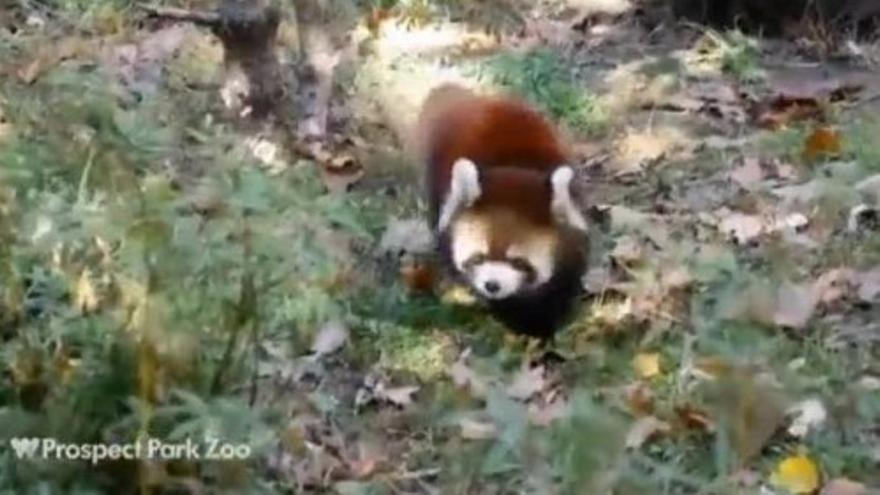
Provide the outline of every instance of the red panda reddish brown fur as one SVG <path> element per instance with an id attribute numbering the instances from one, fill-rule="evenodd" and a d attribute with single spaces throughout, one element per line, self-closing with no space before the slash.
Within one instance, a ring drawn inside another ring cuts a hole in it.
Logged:
<path id="1" fill-rule="evenodd" d="M 567 165 L 570 154 L 555 129 L 540 113 L 521 101 L 505 97 L 482 96 L 460 86 L 447 84 L 434 89 L 426 99 L 419 117 L 417 136 L 421 157 L 425 163 L 430 227 L 435 232 L 441 257 L 457 275 L 464 277 L 479 294 L 482 283 L 489 287 L 494 273 L 517 289 L 496 299 L 485 289 L 483 295 L 491 313 L 515 332 L 542 338 L 550 337 L 564 324 L 581 287 L 580 279 L 586 266 L 585 220 L 573 206 L 569 192 L 571 172 Z M 478 177 L 475 197 L 460 204 L 450 198 L 456 162 L 463 160 L 470 162 Z M 481 244 L 482 249 L 467 246 L 478 253 L 479 274 L 470 273 L 466 262 L 455 259 L 459 243 Z M 479 240 L 471 242 L 456 228 L 469 221 L 478 226 Z M 454 206 L 451 221 L 444 223 L 444 205 L 451 200 Z M 530 255 L 537 261 L 552 255 L 552 266 L 538 262 L 529 267 Z M 512 259 L 511 253 L 526 252 L 525 259 Z M 522 268 L 523 276 L 516 275 L 518 267 Z M 544 247 L 553 253 L 545 256 Z M 559 177 L 558 186 L 551 177 Z M 538 280 L 530 286 L 528 280 Z"/>

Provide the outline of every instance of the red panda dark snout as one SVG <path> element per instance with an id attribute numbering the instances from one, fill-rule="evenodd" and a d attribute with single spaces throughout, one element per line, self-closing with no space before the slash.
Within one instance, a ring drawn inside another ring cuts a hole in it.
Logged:
<path id="1" fill-rule="evenodd" d="M 551 336 L 566 322 L 581 287 L 581 277 L 586 267 L 586 220 L 575 204 L 570 191 L 575 172 L 568 166 L 568 153 L 552 126 L 536 111 L 517 100 L 480 96 L 460 87 L 447 85 L 434 90 L 427 99 L 420 117 L 419 134 L 426 171 L 430 225 L 437 236 L 439 252 L 455 274 L 466 282 L 487 304 L 491 313 L 513 331 L 543 338 Z"/>

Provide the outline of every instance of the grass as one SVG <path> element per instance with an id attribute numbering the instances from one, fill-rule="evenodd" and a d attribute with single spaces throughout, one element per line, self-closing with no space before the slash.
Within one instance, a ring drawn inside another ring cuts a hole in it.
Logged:
<path id="1" fill-rule="evenodd" d="M 567 66 L 565 61 L 552 51 L 546 50 L 537 50 L 529 53 L 503 53 L 486 62 L 479 72 L 492 83 L 523 97 L 545 111 L 553 118 L 565 124 L 578 134 L 587 136 L 600 135 L 608 128 L 608 116 L 592 94 L 586 88 L 580 87 L 576 77 Z"/>
<path id="2" fill-rule="evenodd" d="M 529 425 L 530 406 L 507 396 L 506 389 L 521 368 L 522 345 L 507 342 L 503 330 L 480 310 L 408 294 L 393 268 L 372 253 L 389 215 L 421 215 L 415 188 L 403 187 L 396 198 L 362 185 L 343 197 L 326 193 L 313 163 L 300 163 L 272 176 L 240 145 L 241 137 L 228 123 L 203 118 L 212 109 L 208 95 L 183 92 L 176 77 L 156 95 L 121 105 L 112 83 L 71 67 L 59 67 L 30 85 L 0 80 L 0 110 L 15 131 L 0 147 L 0 359 L 5 365 L 0 378 L 0 493 L 105 493 L 154 488 L 139 469 L 156 469 L 156 479 L 239 493 L 419 493 L 428 486 L 442 493 L 603 493 L 636 494 L 745 493 L 728 478 L 742 466 L 766 482 L 778 462 L 802 447 L 820 464 L 825 478 L 844 477 L 877 484 L 876 459 L 872 459 L 880 397 L 858 384 L 877 362 L 877 347 L 871 343 L 830 347 L 826 342 L 845 326 L 858 328 L 877 314 L 875 309 L 855 310 L 793 333 L 725 314 L 751 283 L 776 284 L 763 252 L 722 248 L 689 253 L 684 242 L 672 246 L 674 260 L 652 255 L 631 271 L 633 297 L 607 295 L 583 305 L 576 322 L 559 336 L 557 347 L 571 356 L 547 387 L 569 397 L 569 412 L 545 429 Z M 248 462 L 82 464 L 14 460 L 4 440 L 13 435 L 52 436 L 77 442 L 128 440 L 145 433 L 170 441 L 219 433 L 228 441 L 248 443 L 256 457 Z M 548 52 L 501 56 L 483 68 L 485 77 L 530 99 L 561 121 L 587 134 L 604 133 L 607 117 L 558 56 Z M 832 418 L 825 428 L 798 439 L 777 431 L 750 434 L 768 425 L 754 419 L 808 397 L 821 397 Z M 631 306 L 672 263 L 683 265 L 696 280 L 688 292 L 662 294 L 666 318 Z M 651 414 L 671 425 L 671 433 L 627 449 L 627 433 L 642 415 L 631 392 L 636 387 L 650 395 Z M 317 360 L 307 356 L 314 335 L 329 320 L 341 320 L 352 334 L 340 352 Z M 870 145 L 875 123 L 853 120 L 846 151 L 867 171 L 875 170 L 876 155 Z M 410 408 L 357 401 L 369 392 L 367 376 L 388 387 L 419 386 Z M 469 367 L 488 383 L 485 398 L 459 389 L 447 376 L 463 348 L 472 348 Z M 846 262 L 880 262 L 867 251 L 878 244 L 832 239 L 818 256 Z M 767 150 L 775 155 L 797 159 L 805 130 L 778 133 Z M 480 440 L 462 438 L 462 418 L 495 424 L 498 435 Z M 644 377 L 633 365 L 634 355 L 658 353 L 658 374 Z M 163 163 L 201 165 L 181 184 L 165 176 Z M 384 457 L 368 475 L 355 476 L 346 462 L 368 467 L 373 447 Z M 701 379 L 693 368 L 715 364 L 714 379 Z M 601 322 L 597 314 L 613 305 L 623 316 Z M 615 232 L 607 247 L 633 231 Z M 192 76 L 208 78 L 201 65 Z M 284 464 L 283 452 L 300 464 Z M 704 416 L 712 427 L 696 424 Z"/>

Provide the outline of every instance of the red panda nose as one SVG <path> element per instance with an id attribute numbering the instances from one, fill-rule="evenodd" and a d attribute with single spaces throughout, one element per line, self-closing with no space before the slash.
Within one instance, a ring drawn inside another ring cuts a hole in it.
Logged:
<path id="1" fill-rule="evenodd" d="M 499 283 L 497 281 L 491 280 L 484 283 L 484 287 L 486 291 L 493 294 L 498 292 L 501 288 Z"/>

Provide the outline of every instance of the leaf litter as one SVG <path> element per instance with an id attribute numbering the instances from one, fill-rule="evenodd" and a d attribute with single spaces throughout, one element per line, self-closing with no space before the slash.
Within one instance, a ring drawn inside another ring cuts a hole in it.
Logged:
<path id="1" fill-rule="evenodd" d="M 605 254 L 616 266 L 607 263 L 585 277 L 585 284 L 596 296 L 615 290 L 627 296 L 628 311 L 643 311 L 644 315 L 671 314 L 676 325 L 683 321 L 671 303 L 681 291 L 706 288 L 691 259 L 677 261 L 669 254 L 683 248 L 694 224 L 711 223 L 720 235 L 741 246 L 758 244 L 783 231 L 801 231 L 814 221 L 810 209 L 789 208 L 788 200 L 813 206 L 820 195 L 818 183 L 788 184 L 804 172 L 788 162 L 751 155 L 737 158 L 725 173 L 731 188 L 756 196 L 768 188 L 783 204 L 759 201 L 756 209 L 740 209 L 731 203 L 705 211 L 685 200 L 681 189 L 673 188 L 666 201 L 677 214 L 656 211 L 659 202 L 643 198 L 606 204 L 614 231 L 614 248 Z M 629 363 L 640 381 L 627 387 L 624 397 L 629 411 L 636 416 L 624 442 L 631 449 L 639 449 L 660 435 L 675 435 L 678 427 L 709 432 L 718 427 L 729 429 L 740 442 L 735 445 L 746 458 L 769 442 L 773 431 L 789 415 L 788 433 L 799 438 L 822 426 L 828 413 L 819 401 L 807 400 L 787 410 L 772 392 L 743 378 L 721 388 L 721 401 L 730 408 L 704 407 L 688 396 L 669 413 L 666 395 L 649 378 L 665 379 L 677 363 L 661 361 L 659 352 L 640 353 Z M 860 86 L 845 79 L 811 85 L 808 77 L 800 88 L 770 80 L 770 92 L 750 108 L 730 85 L 716 81 L 687 85 L 683 95 L 664 103 L 677 111 L 741 126 L 748 110 L 759 127 L 784 128 L 799 120 L 826 117 L 827 105 L 854 99 Z M 875 305 L 880 295 L 880 272 L 840 266 L 799 282 L 780 282 L 742 294 L 744 303 L 730 305 L 727 316 L 754 320 L 775 326 L 807 331 L 822 311 L 845 311 L 849 300 Z M 332 480 L 365 480 L 388 467 L 392 454 L 363 442 L 345 440 L 336 427 L 303 412 L 298 415 L 298 455 L 287 458 L 287 471 L 300 487 L 330 487 Z M 467 351 L 447 367 L 450 380 L 474 398 L 486 399 L 495 389 L 522 405 L 529 421 L 538 426 L 549 426 L 573 413 L 566 389 L 543 367 L 523 366 L 509 374 L 474 366 L 476 357 Z M 670 167 L 683 150 L 700 150 L 700 145 L 687 146 L 680 135 L 671 136 L 655 130 L 631 130 L 619 144 L 616 174 L 646 177 Z M 132 88 L 156 89 L 156 67 L 180 45 L 179 31 L 157 31 L 155 40 L 117 47 L 111 53 L 120 81 Z M 379 371 L 358 369 L 354 372 L 359 396 L 350 401 L 357 405 L 380 403 L 379 412 L 423 406 L 424 387 L 390 378 Z M 367 174 L 356 151 L 364 146 L 357 144 L 315 154 L 326 189 L 345 194 Z M 795 455 L 780 462 L 773 477 L 778 484 L 799 494 L 819 490 L 818 468 L 810 458 Z M 343 347 L 356 345 L 346 324 L 331 320 L 319 328 L 310 347 L 318 362 L 338 358 Z M 820 125 L 808 136 L 799 154 L 805 161 L 821 161 L 839 157 L 846 146 L 846 135 Z M 461 438 L 490 441 L 504 435 L 505 424 L 487 413 L 463 417 L 457 424 Z M 425 252 L 430 243 L 412 224 L 405 224 L 395 240 L 382 240 L 381 250 Z M 63 59 L 42 54 L 19 74 L 23 82 L 31 84 Z M 861 493 L 862 485 L 842 479 L 827 482 L 820 493 L 835 494 Z M 725 141 L 719 146 L 708 146 L 712 139 L 700 140 L 707 148 L 740 150 L 748 141 L 733 137 L 710 136 Z M 864 179 L 855 189 L 867 198 L 877 198 L 876 176 Z M 407 272 L 413 288 L 426 287 L 423 274 Z M 291 357 L 277 348 L 265 350 L 276 363 Z M 303 378 L 289 369 L 282 373 L 288 381 Z M 218 198 L 208 199 L 202 209 L 213 210 Z M 87 292 L 83 290 L 83 306 L 93 307 Z M 728 379 L 718 366 L 714 378 Z M 691 188 L 703 188 L 708 183 L 697 180 Z M 623 184 L 623 188 L 639 189 L 640 185 Z M 389 221 L 389 239 L 396 227 Z M 330 395 L 345 396 L 331 387 Z"/>

